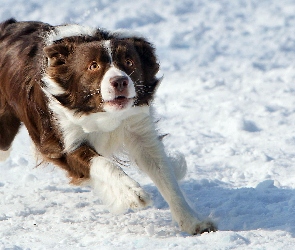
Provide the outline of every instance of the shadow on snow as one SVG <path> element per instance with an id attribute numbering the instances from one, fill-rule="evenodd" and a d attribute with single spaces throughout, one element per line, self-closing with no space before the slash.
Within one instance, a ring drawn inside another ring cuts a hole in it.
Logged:
<path id="1" fill-rule="evenodd" d="M 201 215 L 205 217 L 210 216 L 217 222 L 219 230 L 224 231 L 243 231 L 260 229 L 289 231 L 292 235 L 295 235 L 295 190 L 289 189 L 283 189 L 275 187 L 272 180 L 267 180 L 258 184 L 256 188 L 248 188 L 228 189 L 221 186 L 220 182 L 210 182 L 206 180 L 199 181 L 189 180 L 181 183 L 182 189 L 192 207 Z M 168 209 L 168 206 L 155 187 L 150 185 L 145 187 L 153 196 L 154 206 L 159 209 Z"/>

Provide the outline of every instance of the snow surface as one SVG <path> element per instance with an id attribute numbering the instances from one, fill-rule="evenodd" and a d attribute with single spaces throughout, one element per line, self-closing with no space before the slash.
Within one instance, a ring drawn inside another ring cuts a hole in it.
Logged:
<path id="1" fill-rule="evenodd" d="M 164 78 L 154 103 L 160 132 L 169 133 L 164 142 L 168 152 L 180 151 L 186 156 L 188 163 L 188 173 L 181 186 L 192 206 L 203 216 L 211 216 L 218 222 L 219 232 L 190 236 L 179 231 L 173 222 L 167 205 L 149 178 L 136 170 L 127 170 L 153 197 L 154 205 L 144 210 L 118 215 L 111 215 L 87 187 L 70 186 L 64 172 L 52 165 L 35 167 L 37 163 L 27 131 L 23 128 L 14 142 L 10 158 L 0 165 L 0 249 L 226 249 L 293 249 L 295 242 L 295 47 L 295 0 L 189 0 L 179 1 L 160 0 L 152 2 L 148 0 L 126 1 L 120 0 L 76 1 L 0 0 L 0 20 L 14 17 L 20 20 L 39 20 L 53 24 L 73 23 L 109 29 L 129 29 L 141 33 L 155 44 L 161 65 L 161 74 Z"/>

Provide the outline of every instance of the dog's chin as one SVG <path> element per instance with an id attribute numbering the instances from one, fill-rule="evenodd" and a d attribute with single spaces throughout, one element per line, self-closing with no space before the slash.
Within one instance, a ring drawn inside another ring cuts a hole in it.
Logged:
<path id="1" fill-rule="evenodd" d="M 107 112 L 113 112 L 120 111 L 128 109 L 132 107 L 134 103 L 134 98 L 128 98 L 123 96 L 119 96 L 112 100 L 106 101 L 104 103 L 104 110 Z"/>

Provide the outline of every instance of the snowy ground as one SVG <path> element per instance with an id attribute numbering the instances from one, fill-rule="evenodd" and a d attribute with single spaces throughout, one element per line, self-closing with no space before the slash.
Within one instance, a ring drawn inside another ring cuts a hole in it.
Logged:
<path id="1" fill-rule="evenodd" d="M 219 232 L 192 237 L 183 233 L 173 224 L 168 207 L 152 182 L 144 175 L 135 170 L 129 170 L 130 174 L 141 183 L 153 195 L 154 205 L 146 210 L 118 215 L 111 215 L 89 189 L 70 186 L 63 172 L 53 166 L 36 167 L 35 157 L 31 150 L 31 143 L 25 129 L 20 132 L 13 145 L 11 156 L 6 162 L 0 164 L 0 249 L 210 249 L 291 249 L 295 242 L 295 66 L 295 2 L 291 0 L 204 0 L 196 1 L 192 0 L 178 1 L 159 0 L 152 3 L 148 0 L 128 1 L 119 0 L 107 1 L 76 1 L 0 0 L 0 17 L 2 21 L 12 16 L 20 20 L 39 20 L 53 24 L 73 22 L 85 25 L 103 27 L 110 30 L 122 28 L 139 31 L 156 45 L 164 79 L 154 102 L 160 131 L 170 134 L 165 140 L 168 152 L 178 150 L 185 154 L 189 167 L 188 174 L 181 185 L 192 205 L 200 214 L 213 217 L 219 224 Z"/>

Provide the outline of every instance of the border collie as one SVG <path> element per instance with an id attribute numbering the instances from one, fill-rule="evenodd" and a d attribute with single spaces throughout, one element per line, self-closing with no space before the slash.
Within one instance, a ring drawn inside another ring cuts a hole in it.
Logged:
<path id="1" fill-rule="evenodd" d="M 99 29 L 73 25 L 52 26 L 41 22 L 18 22 L 12 18 L 0 24 L 0 152 L 8 151 L 21 125 L 25 125 L 32 140 L 45 162 L 51 162 L 67 171 L 73 184 L 90 184 L 99 195 L 102 201 L 109 206 L 111 211 L 118 212 L 130 209 L 136 210 L 151 205 L 150 195 L 141 188 L 139 184 L 128 176 L 114 159 L 114 154 L 123 150 L 134 163 L 151 178 L 170 207 L 173 217 L 182 230 L 190 234 L 197 234 L 205 232 L 216 231 L 216 226 L 210 220 L 200 221 L 185 199 L 177 183 L 177 163 L 186 168 L 185 160 L 181 158 L 173 161 L 166 156 L 162 143 L 155 129 L 151 112 L 151 103 L 160 80 L 155 76 L 159 69 L 153 46 L 146 39 L 123 32 L 109 32 Z"/>

